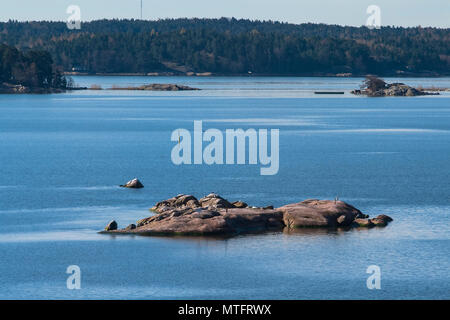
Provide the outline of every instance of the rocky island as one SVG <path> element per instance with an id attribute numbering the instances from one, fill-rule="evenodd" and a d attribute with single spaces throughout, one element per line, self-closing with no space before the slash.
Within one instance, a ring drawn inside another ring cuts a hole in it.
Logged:
<path id="1" fill-rule="evenodd" d="M 153 91 L 191 91 L 200 90 L 202 89 L 196 88 L 195 88 L 183 85 L 173 84 L 166 84 L 152 83 L 154 84 L 149 84 L 136 87 L 112 87 L 111 90 L 132 90 Z"/>
<path id="2" fill-rule="evenodd" d="M 403 83 L 394 83 L 388 84 L 383 80 L 374 76 L 367 76 L 363 83 L 360 89 L 355 90 L 351 91 L 352 94 L 359 95 L 365 95 L 369 97 L 399 96 L 414 96 L 435 95 L 439 95 L 439 92 L 432 92 L 415 88 L 407 85 Z"/>
<path id="3" fill-rule="evenodd" d="M 168 236 L 183 235 L 187 236 L 228 235 L 236 235 L 244 233 L 272 231 L 280 231 L 286 228 L 290 229 L 301 228 L 344 228 L 385 226 L 393 219 L 385 215 L 379 215 L 375 218 L 369 219 L 369 216 L 347 203 L 337 200 L 327 200 L 309 199 L 298 203 L 288 204 L 278 208 L 272 206 L 262 207 L 252 207 L 241 201 L 231 202 L 216 194 L 212 193 L 202 198 L 198 199 L 191 195 L 181 194 L 169 199 L 159 202 L 151 209 L 155 214 L 130 225 L 123 229 L 119 229 L 116 221 L 111 221 L 101 233 L 116 234 L 163 235 Z"/>

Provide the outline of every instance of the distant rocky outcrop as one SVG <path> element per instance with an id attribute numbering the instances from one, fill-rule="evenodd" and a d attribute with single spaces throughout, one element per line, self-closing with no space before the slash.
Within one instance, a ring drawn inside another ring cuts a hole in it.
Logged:
<path id="1" fill-rule="evenodd" d="M 250 207 L 241 201 L 232 203 L 217 194 L 212 193 L 199 200 L 193 196 L 181 194 L 174 197 L 157 203 L 151 210 L 155 212 L 155 215 L 139 220 L 136 224 L 120 230 L 106 230 L 102 233 L 126 233 L 150 235 L 231 235 L 243 233 L 264 231 L 314 227 L 329 228 L 342 228 L 385 226 L 393 219 L 385 215 L 380 215 L 373 219 L 368 219 L 368 215 L 363 214 L 360 210 L 342 201 L 309 199 L 298 203 L 290 204 L 277 208 L 270 206 L 264 208 L 258 207 Z"/>
<path id="2" fill-rule="evenodd" d="M 361 88 L 361 89 L 351 91 L 352 94 L 359 95 L 365 95 L 371 97 L 399 96 L 412 96 L 435 95 L 439 95 L 439 92 L 429 92 L 424 90 L 420 90 L 402 83 L 394 83 L 388 84 L 383 80 L 379 78 L 372 76 L 367 76 Z"/>
<path id="3" fill-rule="evenodd" d="M 153 84 L 149 84 L 136 87 L 114 87 L 110 89 L 113 90 L 134 90 L 153 91 L 185 91 L 202 90 L 198 88 L 195 88 L 183 85 L 173 84 L 161 84 L 155 83 Z"/>
<path id="4" fill-rule="evenodd" d="M 140 181 L 139 179 L 135 178 L 129 181 L 125 184 L 124 185 L 120 185 L 120 187 L 129 188 L 144 188 L 144 186 Z"/>

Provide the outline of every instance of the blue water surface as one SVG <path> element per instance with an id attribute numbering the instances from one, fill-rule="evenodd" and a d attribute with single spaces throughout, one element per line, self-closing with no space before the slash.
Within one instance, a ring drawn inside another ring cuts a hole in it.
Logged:
<path id="1" fill-rule="evenodd" d="M 74 77 L 80 86 L 101 85 L 104 89 L 155 82 L 184 84 L 204 89 L 200 91 L 157 92 L 100 90 L 48 95 L 0 95 L 0 299 L 437 299 L 450 299 L 450 93 L 434 97 L 365 98 L 352 96 L 349 91 L 359 86 L 361 78 L 243 78 L 211 77 L 199 78 L 177 77 Z M 148 210 L 156 202 L 184 192 L 200 197 L 213 191 L 231 200 L 242 200 L 255 206 L 282 205 L 310 198 L 331 199 L 337 196 L 372 216 L 384 212 L 395 219 L 388 227 L 365 230 L 304 230 L 240 236 L 228 239 L 198 238 L 176 238 L 102 235 L 97 233 L 113 218 L 123 227 L 151 214 Z M 203 129 L 280 129 L 280 158 L 278 175 L 260 176 L 260 165 L 173 165 L 170 152 L 177 143 L 170 140 L 172 131 L 182 127 L 193 132 L 193 120 L 203 120 Z M 414 85 L 450 87 L 450 78 L 388 79 Z M 82 271 L 81 290 L 68 290 L 66 284 L 68 265 L 78 265 Z M 366 284 L 370 264 L 381 267 L 381 290 L 369 290 Z M 138 190 L 121 189 L 117 186 L 134 177 L 141 178 L 146 188 Z M 345 90 L 345 95 L 314 95 L 313 90 Z"/>

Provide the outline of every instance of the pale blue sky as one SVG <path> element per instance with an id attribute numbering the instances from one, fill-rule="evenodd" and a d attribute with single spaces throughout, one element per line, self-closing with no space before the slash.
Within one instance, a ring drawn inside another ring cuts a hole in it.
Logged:
<path id="1" fill-rule="evenodd" d="M 229 17 L 284 21 L 296 23 L 309 22 L 360 26 L 365 24 L 367 18 L 366 9 L 371 4 L 378 5 L 381 9 L 381 25 L 410 26 L 427 26 L 450 27 L 450 0 L 308 0 L 214 0 L 143 0 L 143 19 L 150 19 L 186 17 Z M 0 0 L 0 21 L 6 21 L 10 19 L 21 20 L 67 20 L 66 8 L 71 4 L 80 6 L 82 21 L 105 18 L 140 18 L 140 0 Z"/>

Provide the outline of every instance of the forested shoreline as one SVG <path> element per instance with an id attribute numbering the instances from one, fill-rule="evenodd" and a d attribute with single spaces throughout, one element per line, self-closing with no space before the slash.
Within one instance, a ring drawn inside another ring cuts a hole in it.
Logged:
<path id="1" fill-rule="evenodd" d="M 269 21 L 223 19 L 169 19 L 154 21 L 130 20 L 101 20 L 83 23 L 80 30 L 69 30 L 64 22 L 23 22 L 11 21 L 0 24 L 0 42 L 25 51 L 47 51 L 56 67 L 62 70 L 87 73 L 128 73 L 182 75 L 206 74 L 225 75 L 328 75 L 357 76 L 371 74 L 382 76 L 433 76 L 450 75 L 450 29 L 385 27 L 378 29 L 319 24 L 303 24 L 299 25 Z"/>
<path id="2" fill-rule="evenodd" d="M 0 93 L 37 93 L 60 92 L 70 88 L 74 85 L 69 77 L 64 76 L 62 70 L 54 65 L 53 60 L 49 52 L 42 50 L 33 50 L 21 51 L 14 47 L 2 44 L 0 44 Z"/>

